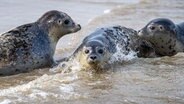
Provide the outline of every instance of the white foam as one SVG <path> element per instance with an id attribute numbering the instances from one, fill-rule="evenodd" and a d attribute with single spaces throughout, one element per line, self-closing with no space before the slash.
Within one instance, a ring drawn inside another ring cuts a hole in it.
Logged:
<path id="1" fill-rule="evenodd" d="M 44 75 L 41 77 L 35 80 L 30 82 L 27 84 L 19 85 L 15 87 L 11 87 L 7 89 L 0 90 L 0 96 L 9 95 L 11 95 L 13 93 L 23 92 L 28 90 L 32 88 L 38 88 L 42 87 L 43 83 L 51 78 L 52 77 L 48 77 L 48 75 L 44 74 L 46 75 Z"/>
<path id="2" fill-rule="evenodd" d="M 87 23 L 89 24 L 93 19 L 94 18 L 90 18 Z"/>
<path id="3" fill-rule="evenodd" d="M 78 78 L 77 74 L 70 73 L 72 74 L 64 74 L 46 75 L 46 74 L 26 84 L 16 86 L 12 87 L 11 87 L 7 89 L 0 90 L 0 97 L 3 96 L 14 98 L 13 102 L 16 101 L 21 102 L 29 100 L 33 100 L 46 99 L 52 97 L 62 99 L 68 99 L 75 98 L 73 99 L 80 97 L 81 95 L 75 92 L 73 86 L 75 86 L 75 84 L 65 84 L 62 82 L 71 82 L 77 79 Z M 9 100 L 5 100 L 1 102 L 0 103 L 1 104 L 8 104 L 13 103 Z M 54 93 L 53 90 L 56 91 L 58 92 L 56 93 Z M 48 89 L 54 89 L 52 90 L 46 90 Z"/>
<path id="4" fill-rule="evenodd" d="M 106 9 L 108 10 L 104 10 L 105 15 L 106 14 L 111 12 L 111 9 Z"/>
<path id="5" fill-rule="evenodd" d="M 73 86 L 69 85 L 63 85 L 65 86 L 60 86 L 60 90 L 63 92 L 68 93 L 74 92 L 74 90 Z"/>
<path id="6" fill-rule="evenodd" d="M 50 93 L 42 91 L 38 90 L 40 91 L 36 93 L 34 92 L 29 95 L 29 99 L 37 99 L 41 97 L 45 99 L 47 99 L 47 97 L 51 96 L 55 98 L 64 99 L 68 99 L 81 97 L 79 96 L 81 95 L 74 92 L 70 92 L 70 90 L 66 90 L 69 88 L 65 88 L 61 91 L 65 91 L 60 94 L 58 91 L 58 93 L 54 93 L 48 92 Z"/>
<path id="7" fill-rule="evenodd" d="M 35 99 L 39 96 L 45 99 L 47 98 L 48 95 L 49 97 L 49 93 L 39 90 L 33 90 L 33 93 L 30 94 L 29 97 Z"/>
<path id="8" fill-rule="evenodd" d="M 13 102 L 11 100 L 7 99 L 3 100 L 5 101 L 0 102 L 0 104 L 11 104 Z"/>

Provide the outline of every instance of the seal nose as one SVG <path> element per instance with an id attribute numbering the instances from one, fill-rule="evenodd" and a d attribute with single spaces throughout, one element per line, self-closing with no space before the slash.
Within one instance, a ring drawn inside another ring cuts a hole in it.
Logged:
<path id="1" fill-rule="evenodd" d="M 81 25 L 79 24 L 76 25 L 81 29 Z"/>
<path id="2" fill-rule="evenodd" d="M 142 30 L 138 30 L 138 33 L 142 32 L 140 31 Z"/>
<path id="3" fill-rule="evenodd" d="M 94 60 L 98 57 L 95 56 L 90 56 L 90 59 Z"/>

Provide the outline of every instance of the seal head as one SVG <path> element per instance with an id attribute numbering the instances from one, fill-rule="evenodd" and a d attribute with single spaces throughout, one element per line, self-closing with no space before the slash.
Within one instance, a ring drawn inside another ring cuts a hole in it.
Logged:
<path id="1" fill-rule="evenodd" d="M 104 44 L 99 41 L 90 41 L 86 43 L 83 49 L 84 55 L 84 57 L 89 65 L 93 66 L 97 66 L 104 62 L 105 59 L 106 61 L 106 55 L 107 55 L 106 51 L 107 51 L 105 48 Z"/>
<path id="2" fill-rule="evenodd" d="M 149 40 L 152 40 L 152 38 L 157 38 L 158 36 L 162 36 L 168 34 L 166 35 L 175 34 L 174 29 L 175 29 L 175 25 L 171 20 L 163 18 L 157 18 L 159 19 L 155 19 L 149 22 L 145 27 L 138 31 L 139 35 L 140 36 L 145 38 Z"/>
<path id="3" fill-rule="evenodd" d="M 94 39 L 94 40 L 87 41 L 87 42 L 83 44 L 82 48 L 81 49 L 80 48 L 81 52 L 78 52 L 77 56 L 78 56 L 77 58 L 80 63 L 82 67 L 82 68 L 96 70 L 96 71 L 99 70 L 103 69 L 107 64 L 109 60 L 110 56 L 109 54 L 110 54 L 106 46 L 101 41 L 97 40 Z"/>
<path id="4" fill-rule="evenodd" d="M 80 30 L 81 28 L 81 26 L 80 25 L 75 23 L 70 16 L 63 12 L 61 12 L 56 10 L 52 10 L 47 12 L 37 20 L 37 22 L 41 28 L 45 28 L 46 32 L 48 32 L 49 38 L 50 36 L 51 43 L 52 43 L 54 47 L 53 47 L 55 50 L 55 47 L 59 39 L 63 36 L 67 34 L 76 32 Z"/>
<path id="5" fill-rule="evenodd" d="M 183 47 L 182 43 L 179 40 L 178 42 L 176 30 L 177 26 L 170 20 L 165 18 L 157 18 L 159 19 L 155 19 L 149 22 L 145 27 L 138 31 L 138 35 L 142 38 L 143 38 L 148 41 L 152 43 L 154 47 L 157 54 L 161 56 L 165 56 L 166 55 L 171 56 L 175 54 L 179 51 L 182 51 Z"/>

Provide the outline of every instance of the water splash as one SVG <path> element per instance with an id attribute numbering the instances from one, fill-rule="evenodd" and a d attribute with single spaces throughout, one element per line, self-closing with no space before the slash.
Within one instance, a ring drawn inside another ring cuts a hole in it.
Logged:
<path id="1" fill-rule="evenodd" d="M 12 97 L 11 98 L 11 100 L 2 100 L 0 99 L 0 104 L 11 104 L 11 103 L 16 101 L 17 102 L 32 101 L 38 100 L 41 99 L 47 99 L 51 98 L 66 99 L 64 100 L 71 99 L 76 99 L 82 96 L 79 93 L 75 92 L 74 87 L 76 86 L 75 83 L 67 84 L 70 82 L 72 82 L 78 78 L 77 74 L 72 74 L 68 75 L 60 73 L 61 74 L 49 75 L 46 74 L 37 79 L 30 82 L 26 84 L 15 86 L 13 86 L 7 89 L 0 90 L 0 98 L 2 98 L 6 96 Z"/>
<path id="2" fill-rule="evenodd" d="M 121 47 L 123 46 L 117 45 L 116 47 L 117 51 L 118 52 L 114 53 L 109 61 L 110 64 L 112 64 L 116 62 L 121 62 L 130 61 L 135 58 L 137 58 L 137 53 L 131 49 L 130 50 L 129 52 L 128 52 Z"/>
<path id="3" fill-rule="evenodd" d="M 68 61 L 64 61 L 60 63 L 59 64 L 59 65 L 55 67 L 50 69 L 50 72 L 57 73 L 61 72 L 62 73 L 66 73 L 71 72 L 75 73 L 75 72 L 80 70 L 81 68 L 80 63 L 75 59 L 73 58 Z"/>

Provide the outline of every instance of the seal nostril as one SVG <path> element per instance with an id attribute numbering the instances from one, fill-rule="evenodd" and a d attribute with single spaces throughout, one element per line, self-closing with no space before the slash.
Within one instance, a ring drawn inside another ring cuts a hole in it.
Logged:
<path id="1" fill-rule="evenodd" d="M 140 31 L 142 30 L 138 30 L 138 34 Z"/>
<path id="2" fill-rule="evenodd" d="M 80 28 L 81 28 L 81 25 L 80 24 L 76 25 Z"/>
<path id="3" fill-rule="evenodd" d="M 91 59 L 94 60 L 98 57 L 95 56 L 90 56 Z"/>

